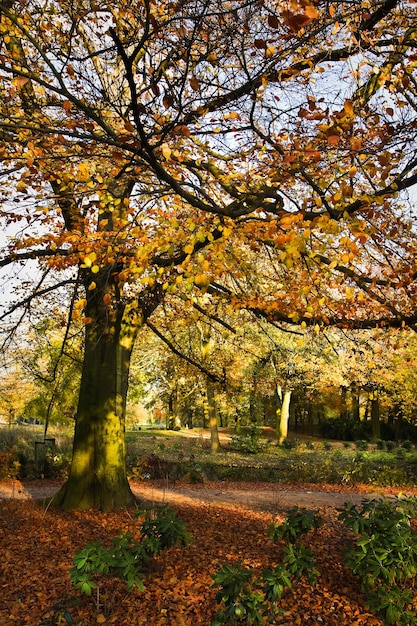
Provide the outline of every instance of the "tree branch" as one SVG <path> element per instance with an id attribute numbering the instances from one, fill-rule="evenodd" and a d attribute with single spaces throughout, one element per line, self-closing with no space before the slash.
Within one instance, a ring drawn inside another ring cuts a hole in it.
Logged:
<path id="1" fill-rule="evenodd" d="M 155 326 L 147 319 L 146 324 L 169 348 L 174 354 L 194 367 L 204 374 L 214 383 L 218 382 L 219 383 L 223 382 L 223 379 L 207 370 L 199 363 L 195 361 L 186 355 L 180 352 Z"/>

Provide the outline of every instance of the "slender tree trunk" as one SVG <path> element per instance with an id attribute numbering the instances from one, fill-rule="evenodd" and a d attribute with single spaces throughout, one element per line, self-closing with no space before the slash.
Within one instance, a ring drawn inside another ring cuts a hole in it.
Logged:
<path id="1" fill-rule="evenodd" d="M 275 408 L 276 426 L 275 426 L 277 437 L 280 431 L 281 412 L 283 401 L 283 391 L 281 385 L 276 385 L 275 390 L 274 396 L 275 404 Z"/>
<path id="2" fill-rule="evenodd" d="M 351 394 L 352 392 L 352 404 L 353 420 L 359 422 L 360 420 L 360 392 L 354 388 L 353 388 Z"/>
<path id="3" fill-rule="evenodd" d="M 217 453 L 220 447 L 220 443 L 218 431 L 217 417 L 216 412 L 214 394 L 213 386 L 210 380 L 207 377 L 206 382 L 207 406 L 208 419 L 210 431 L 211 451 L 213 453 Z"/>
<path id="4" fill-rule="evenodd" d="M 292 390 L 290 389 L 285 389 L 283 393 L 283 398 L 280 415 L 279 440 L 279 442 L 281 445 L 288 435 L 288 426 L 290 411 L 290 405 Z"/>
<path id="5" fill-rule="evenodd" d="M 378 439 L 381 437 L 380 414 L 379 400 L 377 391 L 372 392 L 370 399 L 371 401 L 371 414 L 372 436 L 374 439 Z"/>
<path id="6" fill-rule="evenodd" d="M 104 511 L 118 509 L 131 505 L 134 500 L 126 475 L 125 427 L 126 405 L 130 360 L 134 341 L 143 322 L 142 312 L 136 302 L 125 303 L 117 302 L 110 306 L 103 306 L 102 292 L 98 291 L 92 295 L 88 294 L 85 315 L 92 320 L 86 327 L 84 356 L 73 446 L 73 456 L 68 480 L 52 501 L 65 509 L 98 509 Z"/>

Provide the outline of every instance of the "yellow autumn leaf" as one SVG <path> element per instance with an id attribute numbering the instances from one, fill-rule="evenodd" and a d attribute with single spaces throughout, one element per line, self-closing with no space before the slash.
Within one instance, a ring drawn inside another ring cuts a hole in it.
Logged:
<path id="1" fill-rule="evenodd" d="M 85 182 L 89 181 L 91 177 L 88 165 L 85 163 L 80 163 L 77 169 L 77 174 L 76 176 L 78 181 Z"/>
<path id="2" fill-rule="evenodd" d="M 197 286 L 203 286 L 201 287 L 208 286 L 210 282 L 210 281 L 209 277 L 207 275 L 203 274 L 200 274 L 196 276 L 195 275 L 194 282 Z"/>
<path id="3" fill-rule="evenodd" d="M 100 269 L 98 265 L 93 265 L 91 268 L 91 272 L 95 274 L 99 272 L 99 268 Z"/>
<path id="4" fill-rule="evenodd" d="M 171 156 L 171 150 L 168 144 L 166 143 L 165 143 L 161 145 L 161 150 L 163 155 L 166 160 L 169 160 Z"/>
<path id="5" fill-rule="evenodd" d="M 75 310 L 77 310 L 84 309 L 87 303 L 87 300 L 85 299 L 81 299 L 77 301 L 76 301 L 74 305 Z"/>

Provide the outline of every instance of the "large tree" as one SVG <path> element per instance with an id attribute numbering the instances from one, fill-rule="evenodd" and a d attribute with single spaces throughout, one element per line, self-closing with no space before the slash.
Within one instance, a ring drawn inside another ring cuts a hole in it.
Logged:
<path id="1" fill-rule="evenodd" d="M 416 319 L 414 273 L 415 238 L 406 209 L 397 199 L 417 182 L 415 150 L 416 129 L 415 2 L 387 0 L 328 3 L 320 0 L 259 1 L 183 0 L 177 2 L 145 0 L 1 0 L 0 5 L 1 71 L 0 152 L 2 158 L 1 217 L 6 224 L 14 224 L 14 237 L 0 260 L 1 267 L 37 258 L 42 272 L 33 292 L 22 299 L 24 308 L 59 284 L 69 283 L 76 289 L 69 313 L 85 323 L 85 346 L 70 478 L 55 500 L 64 507 L 112 509 L 133 502 L 125 471 L 124 419 L 131 351 L 140 329 L 168 293 L 177 293 L 188 307 L 196 290 L 279 323 L 375 325 L 413 324 Z"/>

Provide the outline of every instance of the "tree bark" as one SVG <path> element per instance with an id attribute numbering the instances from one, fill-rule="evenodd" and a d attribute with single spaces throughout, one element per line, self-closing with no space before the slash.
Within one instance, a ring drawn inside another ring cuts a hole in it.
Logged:
<path id="1" fill-rule="evenodd" d="M 220 443 L 218 431 L 217 417 L 216 413 L 214 393 L 212 382 L 207 378 L 206 379 L 207 410 L 208 415 L 208 419 L 210 431 L 211 451 L 213 453 L 217 453 L 220 447 Z"/>
<path id="2" fill-rule="evenodd" d="M 290 389 L 285 389 L 283 392 L 283 396 L 281 409 L 280 413 L 279 436 L 279 442 L 281 445 L 288 435 L 288 426 L 290 411 L 289 412 L 292 390 Z"/>
<path id="3" fill-rule="evenodd" d="M 377 391 L 375 391 L 370 395 L 371 405 L 371 413 L 372 435 L 373 439 L 378 439 L 381 437 L 380 414 L 379 400 Z"/>
<path id="4" fill-rule="evenodd" d="M 116 290 L 113 286 L 112 303 L 109 307 L 103 304 L 103 289 L 91 294 L 87 291 L 86 317 L 92 320 L 85 328 L 85 348 L 73 446 L 72 462 L 67 482 L 52 501 L 65 509 L 96 509 L 107 511 L 123 508 L 132 504 L 134 500 L 126 475 L 125 422 L 129 369 L 132 350 L 137 334 L 143 323 L 143 313 L 137 302 L 124 303 L 117 298 Z M 106 294 L 110 290 L 107 283 Z"/>

